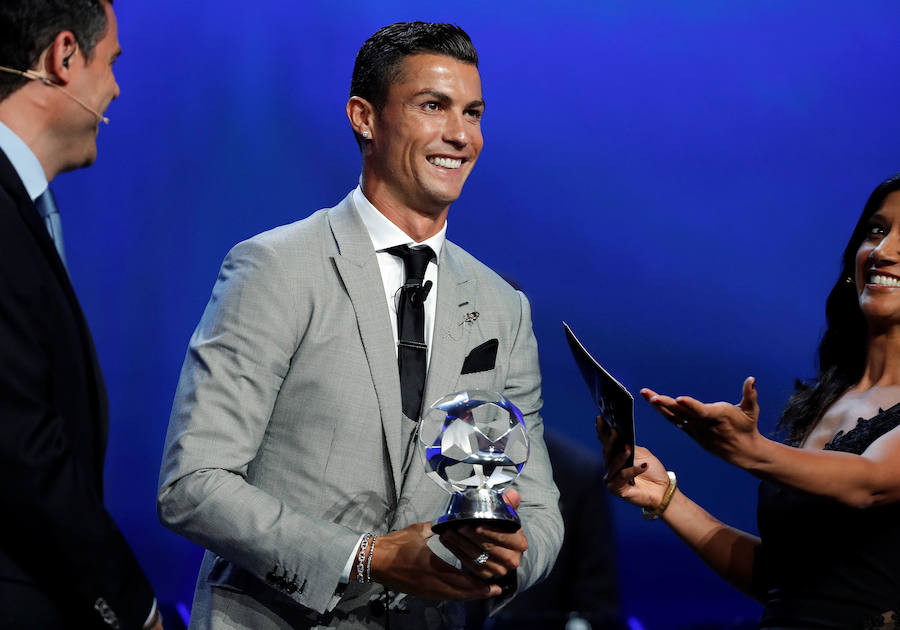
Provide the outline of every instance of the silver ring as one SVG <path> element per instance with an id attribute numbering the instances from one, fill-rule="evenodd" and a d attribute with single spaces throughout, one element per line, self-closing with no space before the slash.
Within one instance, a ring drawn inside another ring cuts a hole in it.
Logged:
<path id="1" fill-rule="evenodd" d="M 482 552 L 478 557 L 474 559 L 475 564 L 480 566 L 484 566 L 487 562 L 490 556 L 487 552 Z"/>

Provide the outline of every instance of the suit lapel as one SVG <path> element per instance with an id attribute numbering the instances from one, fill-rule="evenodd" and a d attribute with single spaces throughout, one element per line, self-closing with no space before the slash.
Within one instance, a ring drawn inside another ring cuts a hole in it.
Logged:
<path id="1" fill-rule="evenodd" d="M 102 489 L 102 470 L 108 433 L 108 401 L 96 351 L 89 328 L 67 271 L 45 226 L 21 181 L 5 154 L 0 150 L 0 183 L 12 198 L 23 221 L 47 260 L 53 273 L 60 285 L 77 322 L 85 352 L 84 360 L 95 386 L 91 398 L 99 422 L 95 424 L 95 442 L 98 453 L 95 471 L 98 481 L 98 487 Z"/>
<path id="2" fill-rule="evenodd" d="M 438 273 L 436 313 L 432 341 L 432 351 L 424 397 L 425 409 L 440 398 L 455 391 L 468 345 L 469 334 L 471 327 L 462 323 L 467 313 L 476 311 L 476 299 L 477 283 L 475 279 L 470 277 L 453 252 L 454 245 L 447 241 L 442 249 Z"/>
<path id="3" fill-rule="evenodd" d="M 0 163 L 0 181 L 15 202 L 18 212 L 42 251 L 48 262 L 71 302 L 75 296 L 68 274 L 45 225 L 13 167 L 1 150 L 0 155 L 3 159 Z"/>
<path id="4" fill-rule="evenodd" d="M 361 338 L 377 397 L 396 498 L 400 492 L 403 454 L 401 450 L 401 394 L 396 356 L 388 311 L 385 301 L 383 283 L 371 240 L 348 195 L 345 199 L 328 213 L 329 222 L 338 247 L 339 253 L 332 258 L 347 291 L 355 312 Z"/>

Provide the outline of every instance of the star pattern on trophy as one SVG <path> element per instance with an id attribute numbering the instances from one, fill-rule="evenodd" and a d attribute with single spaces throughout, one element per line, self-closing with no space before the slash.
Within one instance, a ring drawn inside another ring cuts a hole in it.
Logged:
<path id="1" fill-rule="evenodd" d="M 529 448 L 528 435 L 521 413 L 513 404 L 500 394 L 478 390 L 471 390 L 446 396 L 434 404 L 426 415 L 420 428 L 420 441 L 425 453 L 425 466 L 427 475 L 448 492 L 462 492 L 469 489 L 486 488 L 502 491 L 515 480 L 528 458 Z"/>

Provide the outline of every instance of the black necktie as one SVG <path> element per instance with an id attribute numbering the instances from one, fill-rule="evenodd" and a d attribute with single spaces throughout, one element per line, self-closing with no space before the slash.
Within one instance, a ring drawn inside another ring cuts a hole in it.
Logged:
<path id="1" fill-rule="evenodd" d="M 42 194 L 35 199 L 35 206 L 40 215 L 43 219 L 63 263 L 66 267 L 66 261 L 60 216 L 52 190 L 48 187 Z"/>
<path id="2" fill-rule="evenodd" d="M 398 361 L 401 389 L 403 414 L 417 422 L 422 403 L 426 373 L 427 348 L 424 331 L 425 319 L 424 302 L 433 283 L 424 283 L 425 271 L 429 261 L 434 258 L 434 251 L 428 246 L 414 248 L 404 245 L 384 250 L 404 260 L 407 279 L 401 288 L 397 314 L 398 318 Z"/>

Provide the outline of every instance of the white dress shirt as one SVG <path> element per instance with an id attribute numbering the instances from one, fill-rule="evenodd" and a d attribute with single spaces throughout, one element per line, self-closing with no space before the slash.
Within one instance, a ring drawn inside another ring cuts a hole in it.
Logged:
<path id="1" fill-rule="evenodd" d="M 383 250 L 400 245 L 427 245 L 435 252 L 435 257 L 427 266 L 424 280 L 434 283 L 425 301 L 425 342 L 427 346 L 427 365 L 430 361 L 437 293 L 437 268 L 441 250 L 445 240 L 447 226 L 446 222 L 438 233 L 422 242 L 418 243 L 381 213 L 368 201 L 359 186 L 353 192 L 353 202 L 368 232 L 375 251 L 384 287 L 387 306 L 389 311 L 396 352 L 396 344 L 398 340 L 397 311 L 399 299 L 399 291 L 405 280 L 405 264 L 402 259 Z"/>

